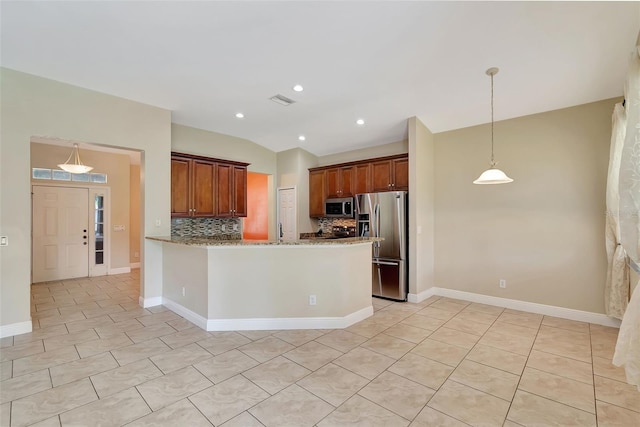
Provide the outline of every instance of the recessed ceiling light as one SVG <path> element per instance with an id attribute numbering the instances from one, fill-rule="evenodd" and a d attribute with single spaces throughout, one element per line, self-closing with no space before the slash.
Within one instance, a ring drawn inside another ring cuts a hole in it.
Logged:
<path id="1" fill-rule="evenodd" d="M 358 119 L 357 121 L 356 119 L 356 124 L 361 126 L 364 125 L 365 121 L 362 119 Z"/>
<path id="2" fill-rule="evenodd" d="M 297 92 L 301 92 L 305 89 L 299 84 L 295 84 L 297 85 L 293 86 L 293 90 Z"/>
<path id="3" fill-rule="evenodd" d="M 244 118 L 244 114 L 240 112 L 239 112 L 235 114 L 235 117 L 240 119 Z"/>
<path id="4" fill-rule="evenodd" d="M 301 141 L 305 141 L 306 139 L 307 138 L 303 135 L 299 135 L 298 140 Z"/>

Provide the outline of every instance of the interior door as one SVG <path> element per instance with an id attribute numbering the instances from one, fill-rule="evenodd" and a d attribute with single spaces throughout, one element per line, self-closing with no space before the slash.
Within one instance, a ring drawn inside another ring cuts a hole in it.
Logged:
<path id="1" fill-rule="evenodd" d="M 32 215 L 32 279 L 33 283 L 88 276 L 89 252 L 88 239 L 88 188 L 75 188 L 40 186 L 33 186 Z"/>
<path id="2" fill-rule="evenodd" d="M 279 205 L 278 220 L 279 220 L 277 232 L 278 238 L 287 241 L 297 240 L 296 231 L 296 192 L 295 188 L 287 188 L 285 189 L 278 189 L 279 199 Z"/>

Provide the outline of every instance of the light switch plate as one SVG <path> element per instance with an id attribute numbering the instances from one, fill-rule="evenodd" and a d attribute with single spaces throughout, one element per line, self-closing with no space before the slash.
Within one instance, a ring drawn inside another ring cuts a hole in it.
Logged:
<path id="1" fill-rule="evenodd" d="M 8 236 L 0 236 L 0 246 L 8 246 Z"/>

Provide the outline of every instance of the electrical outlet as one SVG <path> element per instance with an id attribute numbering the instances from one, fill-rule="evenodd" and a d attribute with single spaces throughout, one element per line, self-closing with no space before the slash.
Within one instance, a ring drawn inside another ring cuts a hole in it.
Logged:
<path id="1" fill-rule="evenodd" d="M 182 295 L 183 297 L 186 296 L 186 292 L 185 287 L 182 287 Z"/>
<path id="2" fill-rule="evenodd" d="M 309 305 L 316 305 L 316 295 L 309 295 Z"/>
<path id="3" fill-rule="evenodd" d="M 161 225 L 161 219 L 156 219 L 155 221 L 155 225 L 156 227 L 160 227 Z"/>
<path id="4" fill-rule="evenodd" d="M 221 231 L 224 232 L 226 231 L 226 226 L 227 225 L 223 224 L 221 226 Z"/>
<path id="5" fill-rule="evenodd" d="M 134 252 L 134 256 L 135 258 L 139 258 L 139 252 L 135 251 L 137 252 Z"/>
<path id="6" fill-rule="evenodd" d="M 500 279 L 499 283 L 499 287 L 502 288 L 506 288 L 506 280 L 502 279 Z"/>
<path id="7" fill-rule="evenodd" d="M 233 224 L 233 231 L 238 231 L 238 224 Z"/>
<path id="8" fill-rule="evenodd" d="M 8 236 L 0 236 L 0 246 L 8 246 Z"/>

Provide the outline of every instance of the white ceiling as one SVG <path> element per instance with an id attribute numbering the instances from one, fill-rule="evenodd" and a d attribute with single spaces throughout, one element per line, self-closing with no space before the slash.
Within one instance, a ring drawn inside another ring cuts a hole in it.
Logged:
<path id="1" fill-rule="evenodd" d="M 346 2 L 178 2 L 55 2 L 1 1 L 1 66 L 11 68 L 172 110 L 173 122 L 245 138 L 278 152 L 299 146 L 319 156 L 406 139 L 406 119 L 417 115 L 434 133 L 489 122 L 490 81 L 484 70 L 495 65 L 502 71 L 495 77 L 495 116 L 498 120 L 566 107 L 621 95 L 628 58 L 640 27 L 640 4 L 636 2 Z M 267 99 L 278 93 L 298 101 L 285 108 Z M 295 93 L 291 87 L 297 83 L 304 85 L 304 93 Z M 233 116 L 239 110 L 247 116 L 240 121 Z M 354 124 L 359 117 L 366 120 L 364 127 Z M 297 140 L 299 134 L 307 135 L 305 143 Z"/>

